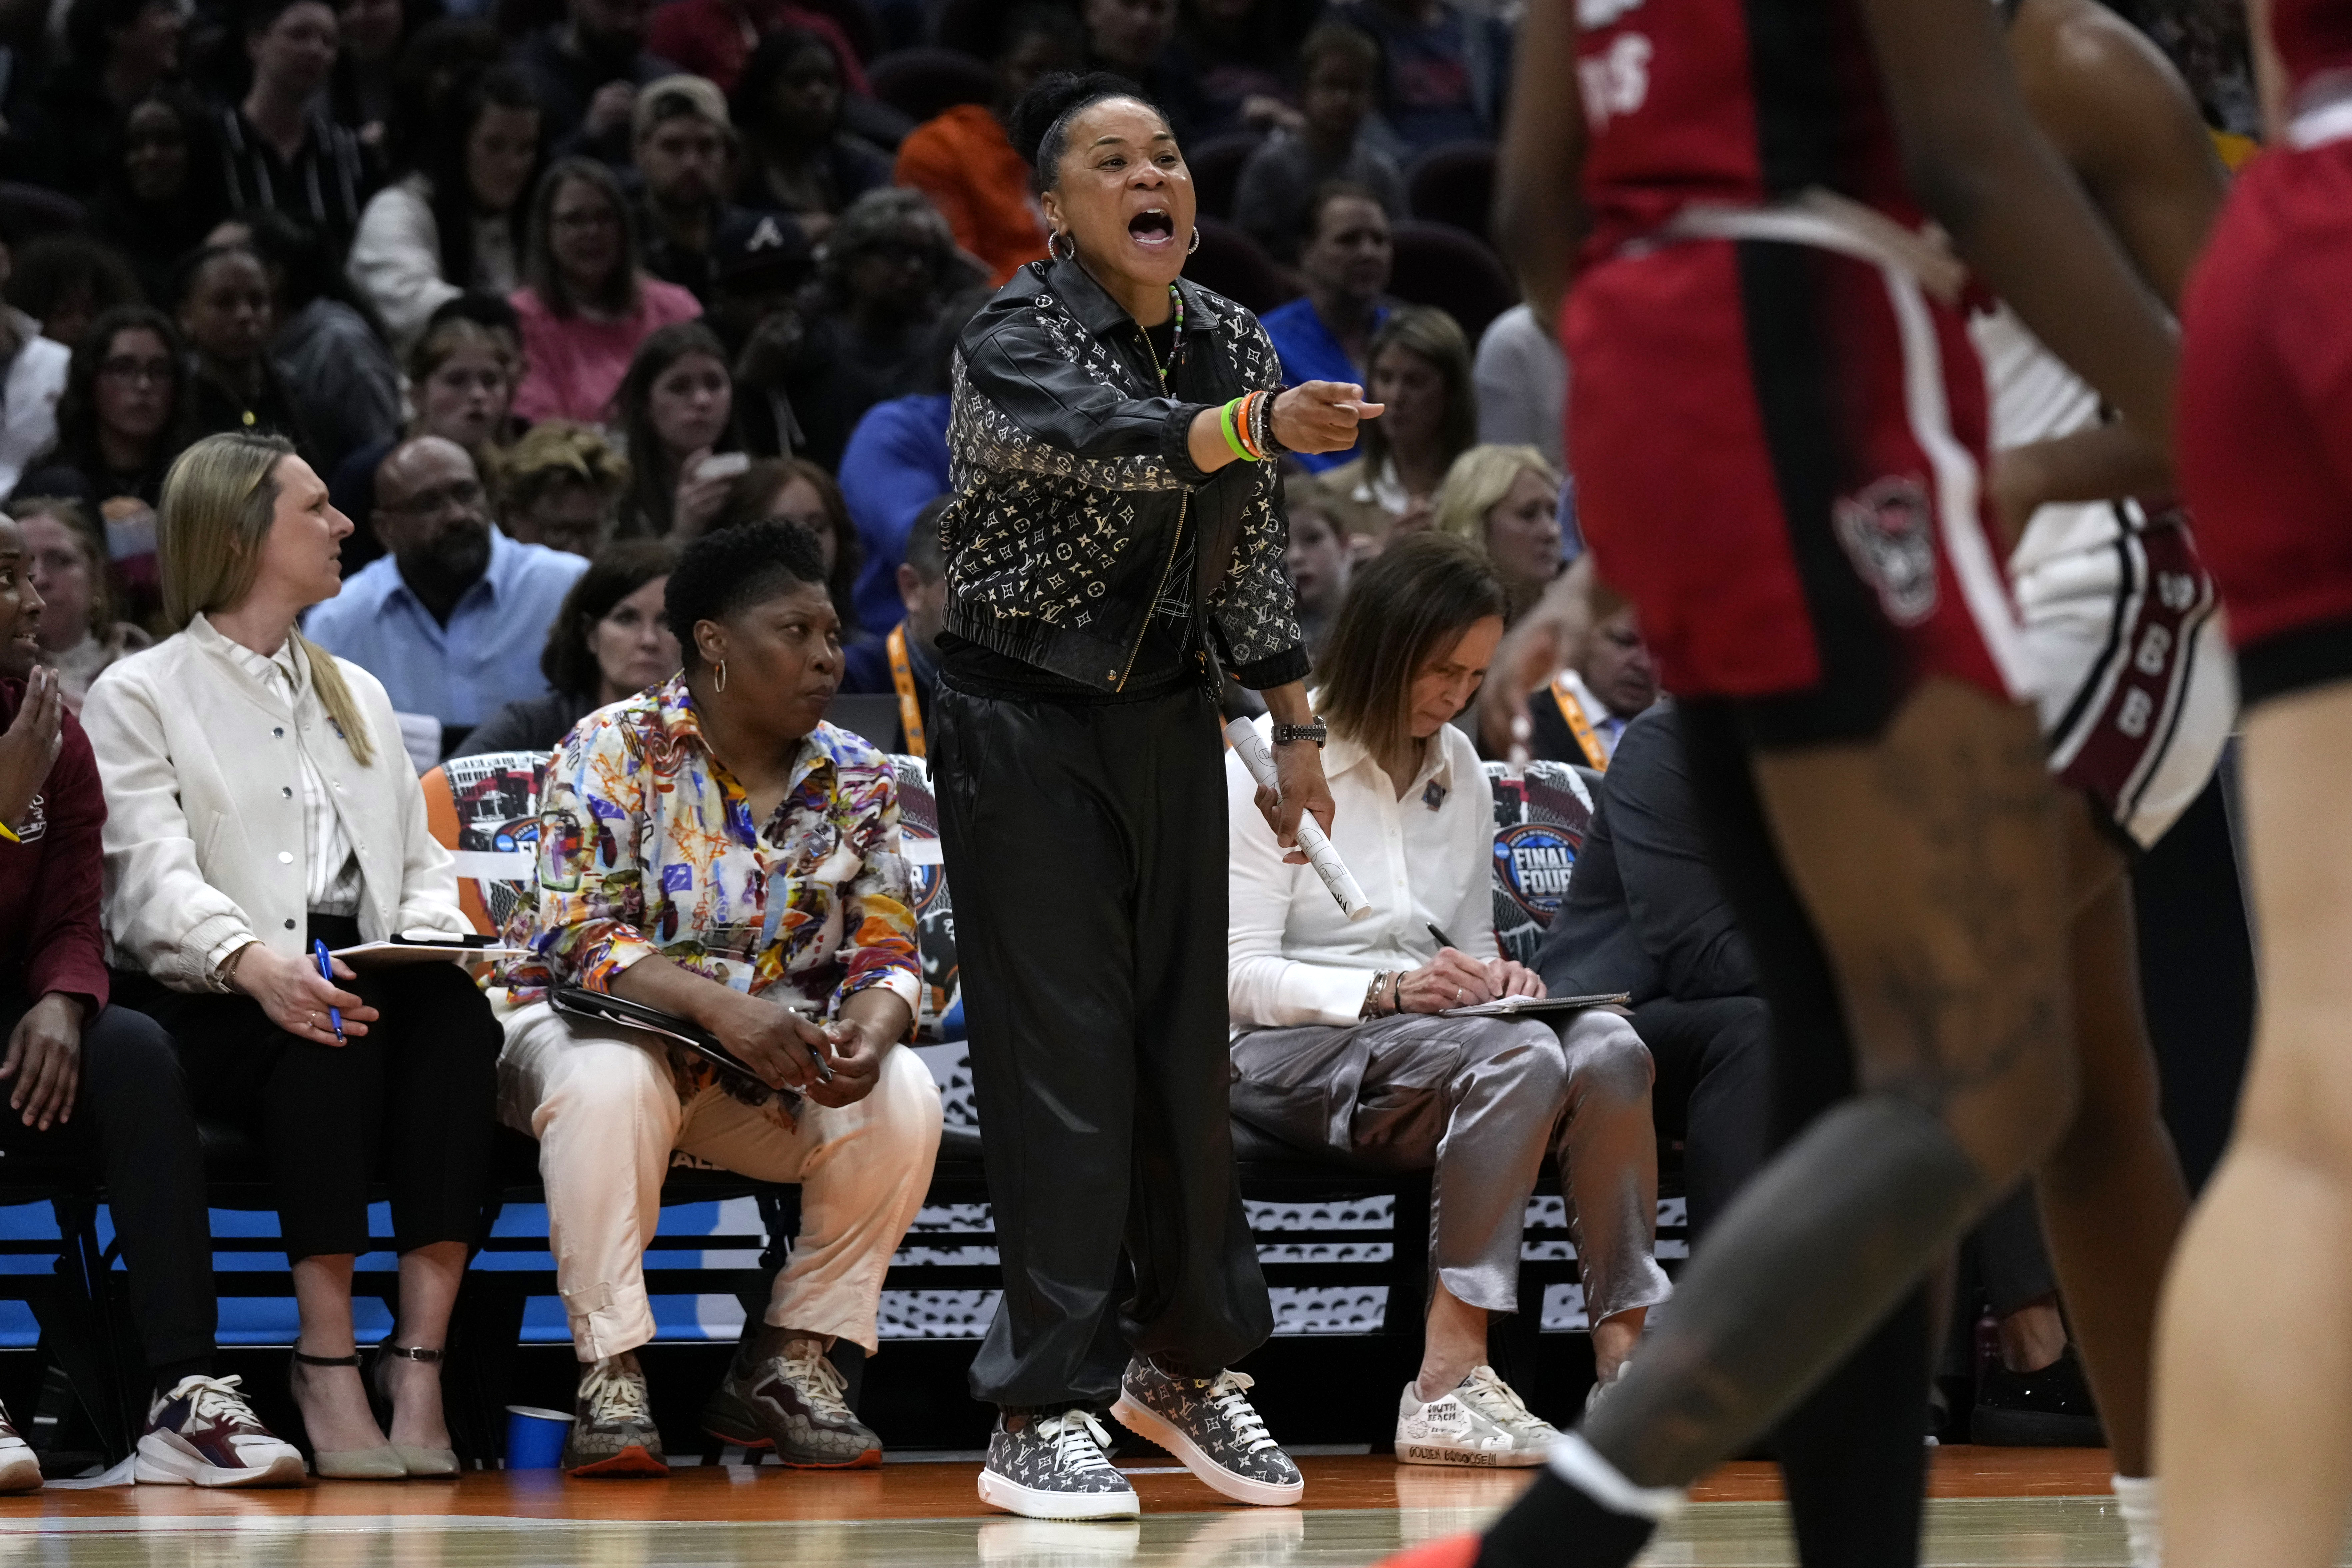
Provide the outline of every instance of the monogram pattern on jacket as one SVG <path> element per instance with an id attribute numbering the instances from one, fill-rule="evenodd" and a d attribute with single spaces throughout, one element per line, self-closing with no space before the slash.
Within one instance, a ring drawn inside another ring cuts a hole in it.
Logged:
<path id="1" fill-rule="evenodd" d="M 955 357 L 949 440 L 954 500 L 939 523 L 954 603 L 999 622 L 1117 634 L 1098 623 L 1115 607 L 1109 596 L 1148 530 L 1144 508 L 1173 505 L 1189 486 L 1174 462 L 1160 453 L 1086 458 L 1029 428 L 974 385 L 961 350 Z M 1287 536 L 1275 464 L 1255 469 L 1227 571 L 1206 608 L 1222 655 L 1232 667 L 1246 666 L 1299 647 L 1302 641 L 1291 590 L 1280 569 Z M 1076 365 L 1092 380 L 1133 399 L 1152 395 L 1112 345 L 1094 334 L 1049 290 L 1034 298 L 1022 347 Z M 1209 346 L 1237 371 L 1234 391 L 1281 388 L 1279 357 L 1255 317 L 1237 305 L 1212 297 L 1217 311 Z M 1163 604 L 1188 604 L 1192 585 L 1171 580 L 1160 597 Z"/>

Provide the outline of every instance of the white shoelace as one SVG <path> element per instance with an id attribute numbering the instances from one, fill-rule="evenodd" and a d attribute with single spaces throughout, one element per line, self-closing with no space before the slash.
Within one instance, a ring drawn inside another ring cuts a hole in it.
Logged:
<path id="1" fill-rule="evenodd" d="M 579 1390 L 595 1424 L 651 1424 L 647 1391 L 643 1378 L 617 1357 L 597 1363 Z"/>
<path id="2" fill-rule="evenodd" d="M 1036 1434 L 1055 1444 L 1056 1468 L 1066 1474 L 1115 1469 L 1102 1451 L 1109 1439 L 1106 1430 L 1088 1411 L 1074 1408 L 1061 1414 L 1037 1419 Z"/>
<path id="3" fill-rule="evenodd" d="M 1501 1426 L 1556 1430 L 1541 1418 L 1534 1416 L 1516 1391 L 1489 1367 L 1482 1365 L 1477 1368 L 1457 1391 L 1465 1400 Z"/>
<path id="4" fill-rule="evenodd" d="M 1254 1453 L 1279 1447 L 1269 1434 L 1261 1416 L 1245 1397 L 1245 1391 L 1255 1384 L 1252 1376 L 1226 1369 L 1213 1384 L 1209 1392 L 1211 1403 L 1230 1424 L 1235 1437 L 1245 1445 L 1245 1452 Z"/>
<path id="5" fill-rule="evenodd" d="M 186 1396 L 191 1400 L 191 1418 L 196 1420 L 216 1419 L 229 1424 L 259 1425 L 257 1417 L 237 1390 L 241 1383 L 241 1375 L 219 1378 L 191 1375 L 175 1385 L 166 1398 Z"/>
<path id="6" fill-rule="evenodd" d="M 843 1398 L 847 1387 L 846 1378 L 826 1356 L 822 1341 L 799 1340 L 789 1343 L 787 1354 L 780 1358 L 787 1376 L 800 1387 L 816 1413 L 829 1417 L 847 1420 L 855 1418 Z"/>

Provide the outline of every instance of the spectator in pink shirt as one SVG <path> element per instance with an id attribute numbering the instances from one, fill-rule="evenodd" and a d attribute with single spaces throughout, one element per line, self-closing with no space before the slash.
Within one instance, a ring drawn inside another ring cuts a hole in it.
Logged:
<path id="1" fill-rule="evenodd" d="M 533 200 L 524 284 L 511 298 L 520 326 L 527 368 L 514 397 L 514 413 L 530 422 L 557 416 L 596 425 L 606 421 L 610 402 L 640 342 L 656 329 L 700 315 L 700 306 L 689 291 L 646 274 L 630 209 L 612 172 L 593 160 L 569 158 L 559 162 L 544 175 Z"/>

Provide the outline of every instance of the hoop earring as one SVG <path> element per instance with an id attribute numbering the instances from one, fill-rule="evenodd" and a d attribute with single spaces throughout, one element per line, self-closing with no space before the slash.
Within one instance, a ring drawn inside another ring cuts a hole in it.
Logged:
<path id="1" fill-rule="evenodd" d="M 1201 243 L 1201 231 L 1195 225 L 1192 230 L 1190 242 L 1186 252 L 1188 256 L 1197 251 Z"/>
<path id="2" fill-rule="evenodd" d="M 721 659 L 717 663 L 714 680 L 714 692 L 724 692 L 727 683 L 727 665 L 725 660 Z"/>
<path id="3" fill-rule="evenodd" d="M 1075 240 L 1066 230 L 1055 230 L 1049 235 L 1047 247 L 1049 256 L 1059 262 L 1074 259 L 1076 253 Z M 1066 240 L 1069 242 L 1067 250 L 1061 249 L 1062 244 Z"/>

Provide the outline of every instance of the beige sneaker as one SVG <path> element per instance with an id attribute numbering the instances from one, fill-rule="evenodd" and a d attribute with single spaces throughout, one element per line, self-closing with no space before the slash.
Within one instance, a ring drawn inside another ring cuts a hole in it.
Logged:
<path id="1" fill-rule="evenodd" d="M 1476 1367 L 1457 1387 L 1434 1400 L 1422 1401 L 1411 1382 L 1402 1390 L 1393 1450 L 1400 1463 L 1488 1468 L 1513 1468 L 1538 1466 L 1560 1435 L 1551 1425 L 1532 1414 L 1514 1390 L 1486 1365 Z"/>
<path id="2" fill-rule="evenodd" d="M 646 1379 L 633 1354 L 624 1353 L 583 1367 L 575 1400 L 575 1416 L 560 1463 L 564 1472 L 576 1477 L 662 1477 L 669 1474 L 658 1431 L 651 1414 Z"/>

